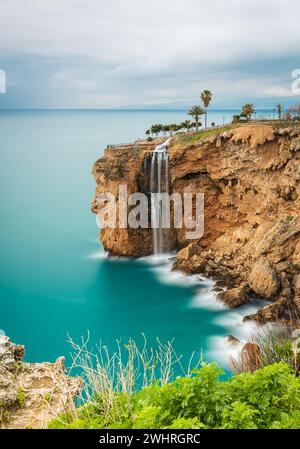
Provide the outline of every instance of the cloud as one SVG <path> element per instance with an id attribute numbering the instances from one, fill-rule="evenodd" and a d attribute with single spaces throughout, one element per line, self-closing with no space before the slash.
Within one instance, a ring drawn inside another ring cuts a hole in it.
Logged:
<path id="1" fill-rule="evenodd" d="M 297 0 L 253 0 L 211 1 L 187 0 L 183 2 L 171 0 L 72 0 L 53 0 L 46 2 L 35 0 L 0 0 L 0 48 L 3 63 L 7 66 L 8 77 L 18 83 L 14 88 L 16 102 L 19 83 L 23 84 L 21 64 L 27 71 L 37 65 L 41 66 L 42 77 L 34 75 L 34 85 L 29 77 L 25 85 L 29 101 L 56 104 L 63 107 L 112 107 L 162 104 L 175 105 L 186 104 L 197 98 L 201 88 L 215 88 L 223 102 L 228 102 L 232 96 L 237 99 L 247 97 L 247 89 L 258 98 L 279 97 L 290 97 L 289 88 L 291 72 L 298 64 L 300 30 L 298 24 L 300 5 Z M 26 101 L 23 88 L 22 102 Z"/>

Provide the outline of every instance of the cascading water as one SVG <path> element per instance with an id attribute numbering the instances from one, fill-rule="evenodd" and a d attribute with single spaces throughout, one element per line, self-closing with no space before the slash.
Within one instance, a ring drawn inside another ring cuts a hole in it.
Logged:
<path id="1" fill-rule="evenodd" d="M 151 222 L 153 233 L 153 248 L 154 254 L 160 254 L 168 251 L 170 247 L 169 236 L 170 229 L 163 226 L 164 224 L 162 219 L 163 215 L 163 203 L 160 197 L 160 194 L 169 193 L 169 155 L 167 150 L 167 146 L 169 142 L 169 139 L 162 144 L 156 147 L 152 154 L 150 170 L 150 181 L 151 203 Z"/>

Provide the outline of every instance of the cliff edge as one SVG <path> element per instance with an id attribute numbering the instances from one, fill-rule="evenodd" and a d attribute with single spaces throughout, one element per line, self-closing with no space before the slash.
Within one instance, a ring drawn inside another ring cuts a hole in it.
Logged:
<path id="1" fill-rule="evenodd" d="M 232 308 L 250 301 L 254 294 L 267 300 L 268 304 L 255 314 L 246 318 L 261 322 L 272 321 L 282 318 L 290 319 L 292 315 L 300 313 L 300 163 L 300 128 L 295 126 L 282 128 L 265 124 L 254 124 L 231 127 L 203 132 L 177 135 L 173 137 L 168 148 L 170 156 L 170 186 L 172 193 L 188 191 L 203 192 L 205 200 L 205 234 L 199 241 L 186 241 L 186 229 L 172 229 L 171 247 L 179 250 L 174 268 L 191 273 L 202 273 L 218 280 L 219 285 L 227 287 L 224 292 L 219 293 L 219 297 Z M 95 198 L 92 205 L 93 212 L 98 213 L 97 195 L 102 192 L 110 192 L 116 195 L 120 184 L 127 184 L 129 193 L 143 192 L 149 195 L 149 175 L 146 162 L 154 148 L 154 143 L 136 143 L 131 146 L 106 150 L 104 156 L 94 163 L 93 174 L 97 185 Z M 152 229 L 129 229 L 102 229 L 99 235 L 104 247 L 110 254 L 137 257 L 152 253 Z"/>
<path id="2" fill-rule="evenodd" d="M 81 391 L 83 380 L 78 377 L 70 377 L 65 374 L 64 359 L 63 357 L 58 358 L 55 363 L 26 363 L 22 361 L 25 353 L 25 348 L 21 345 L 15 345 L 5 336 L 0 336 L 0 428 L 12 429 L 25 428 L 46 428 L 49 421 L 61 413 L 71 412 L 74 408 L 74 399 Z"/>

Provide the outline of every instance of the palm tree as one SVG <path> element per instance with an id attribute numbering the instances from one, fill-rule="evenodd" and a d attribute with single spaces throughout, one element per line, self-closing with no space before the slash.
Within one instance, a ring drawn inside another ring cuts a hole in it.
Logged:
<path id="1" fill-rule="evenodd" d="M 149 130 L 151 129 L 147 129 L 145 132 L 146 135 L 149 136 L 150 136 L 151 131 Z"/>
<path id="2" fill-rule="evenodd" d="M 207 110 L 212 99 L 212 92 L 209 90 L 204 90 L 200 95 L 200 97 L 205 109 L 205 130 L 207 127 Z"/>
<path id="3" fill-rule="evenodd" d="M 199 120 L 199 116 L 203 115 L 206 112 L 200 107 L 195 105 L 188 111 L 188 115 L 191 115 L 195 120 L 196 131 L 198 131 Z"/>
<path id="4" fill-rule="evenodd" d="M 282 106 L 280 103 L 277 105 L 277 109 L 278 115 L 279 120 L 281 120 L 283 107 Z"/>
<path id="5" fill-rule="evenodd" d="M 249 104 L 244 104 L 242 107 L 242 111 L 241 116 L 243 116 L 247 118 L 247 119 L 251 119 L 251 116 L 255 111 L 253 104 L 247 103 Z"/>

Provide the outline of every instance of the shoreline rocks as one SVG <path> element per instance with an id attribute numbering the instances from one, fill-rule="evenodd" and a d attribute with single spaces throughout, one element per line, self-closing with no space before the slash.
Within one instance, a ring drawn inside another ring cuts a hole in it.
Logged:
<path id="1" fill-rule="evenodd" d="M 46 362 L 40 363 L 26 363 L 22 361 L 25 353 L 24 346 L 13 344 L 7 336 L 0 336 L 0 428 L 46 428 L 48 422 L 59 414 L 65 412 L 71 412 L 74 408 L 74 399 L 80 394 L 83 382 L 81 378 L 67 376 L 64 364 L 64 357 L 60 357 L 53 363 Z"/>

